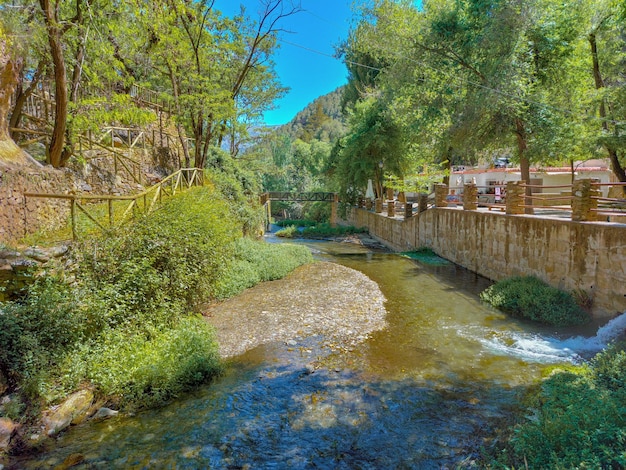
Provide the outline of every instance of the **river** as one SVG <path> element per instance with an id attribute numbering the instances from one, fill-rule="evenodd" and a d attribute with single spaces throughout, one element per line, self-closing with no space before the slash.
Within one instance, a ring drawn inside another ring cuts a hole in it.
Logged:
<path id="1" fill-rule="evenodd" d="M 542 370 L 548 365 L 580 361 L 609 340 L 616 327 L 605 327 L 602 338 L 593 337 L 598 325 L 560 332 L 509 318 L 480 301 L 477 294 L 489 285 L 489 281 L 450 263 L 427 264 L 396 255 L 349 244 L 306 241 L 318 260 L 333 262 L 360 271 L 376 282 L 385 296 L 386 326 L 347 348 L 329 348 L 318 335 L 261 345 L 229 360 L 226 373 L 212 383 L 173 402 L 165 408 L 75 427 L 60 436 L 50 450 L 21 463 L 15 468 L 54 468 L 71 455 L 81 462 L 73 468 L 140 468 L 289 469 L 470 468 L 480 466 L 480 448 L 495 439 L 504 420 L 510 417 L 526 388 L 541 377 Z"/>

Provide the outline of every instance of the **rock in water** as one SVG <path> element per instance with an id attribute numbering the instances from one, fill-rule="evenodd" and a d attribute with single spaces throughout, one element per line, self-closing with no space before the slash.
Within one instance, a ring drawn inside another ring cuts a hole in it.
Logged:
<path id="1" fill-rule="evenodd" d="M 101 419 L 109 418 L 110 417 L 115 416 L 120 412 L 105 407 L 101 407 L 95 414 L 92 419 L 96 420 Z"/>
<path id="2" fill-rule="evenodd" d="M 75 420 L 87 413 L 92 404 L 94 396 L 92 390 L 81 390 L 71 395 L 55 410 L 43 420 L 48 435 L 53 435 L 61 431 L 66 428 Z"/>

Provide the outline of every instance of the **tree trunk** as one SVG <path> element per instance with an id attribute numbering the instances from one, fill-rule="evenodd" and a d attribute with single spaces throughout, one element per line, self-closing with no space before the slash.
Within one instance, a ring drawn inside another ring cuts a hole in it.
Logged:
<path id="1" fill-rule="evenodd" d="M 28 98 L 35 90 L 45 67 L 43 61 L 41 59 L 28 87 L 24 90 L 22 85 L 23 81 L 23 70 L 20 74 L 17 87 L 16 96 L 9 124 L 9 133 L 15 141 L 16 135 L 10 129 L 19 127 L 24 107 Z"/>
<path id="2" fill-rule="evenodd" d="M 43 11 L 53 65 L 55 81 L 55 119 L 51 141 L 48 150 L 48 162 L 56 168 L 61 167 L 66 163 L 67 155 L 63 156 L 63 150 L 65 143 L 65 133 L 67 125 L 68 107 L 67 80 L 66 71 L 61 40 L 61 30 L 60 32 L 56 8 L 53 8 L 49 0 L 40 0 L 40 4 Z"/>
<path id="3" fill-rule="evenodd" d="M 520 163 L 521 179 L 527 183 L 525 184 L 530 184 L 530 163 L 528 158 L 525 153 L 527 149 L 527 144 L 526 133 L 523 121 L 519 118 L 515 120 L 516 129 L 515 131 L 518 147 L 518 155 Z M 532 195 L 532 189 L 529 187 L 525 187 L 525 193 L 526 197 L 524 201 L 524 206 L 529 206 L 532 204 L 532 200 L 528 197 Z M 533 214 L 534 212 L 532 207 L 525 207 L 525 214 Z"/>
<path id="4" fill-rule="evenodd" d="M 17 163 L 26 163 L 25 154 L 15 143 L 11 137 L 9 131 L 9 122 L 8 115 L 10 107 L 11 97 L 17 84 L 20 70 L 22 65 L 20 59 L 16 60 L 12 58 L 6 42 L 0 37 L 0 136 L 0 162 Z"/>
<path id="5" fill-rule="evenodd" d="M 605 87 L 604 81 L 601 74 L 599 63 L 597 47 L 596 34 L 591 32 L 588 37 L 591 49 L 594 81 L 596 89 L 601 89 Z M 626 182 L 626 172 L 620 163 L 615 147 L 606 141 L 603 145 L 606 149 L 611 163 L 611 168 L 614 174 L 620 182 Z M 599 114 L 602 121 L 602 129 L 608 134 L 610 133 L 609 124 L 607 117 L 606 104 L 603 98 L 599 108 Z"/>
<path id="6" fill-rule="evenodd" d="M 1 57 L 0 62 L 2 69 L 0 72 L 0 140 L 4 141 L 10 139 L 8 114 L 10 109 L 11 97 L 16 87 L 19 74 L 19 64 L 7 57 Z M 4 46 L 4 44 L 0 44 L 0 46 Z"/>

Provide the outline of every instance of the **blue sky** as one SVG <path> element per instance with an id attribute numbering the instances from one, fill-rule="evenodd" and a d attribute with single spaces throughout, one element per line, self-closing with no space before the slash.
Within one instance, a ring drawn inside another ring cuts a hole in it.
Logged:
<path id="1" fill-rule="evenodd" d="M 286 124 L 301 110 L 318 97 L 328 93 L 347 82 L 347 70 L 342 61 L 329 56 L 334 55 L 336 45 L 347 37 L 353 15 L 350 8 L 353 0 L 301 0 L 301 6 L 305 10 L 283 20 L 282 29 L 289 31 L 280 33 L 280 48 L 274 57 L 277 74 L 282 85 L 290 89 L 284 98 L 276 102 L 276 109 L 265 113 L 265 122 L 269 125 Z M 259 0 L 217 0 L 215 7 L 228 16 L 238 12 L 241 4 L 246 6 L 247 14 L 254 18 L 258 18 Z"/>

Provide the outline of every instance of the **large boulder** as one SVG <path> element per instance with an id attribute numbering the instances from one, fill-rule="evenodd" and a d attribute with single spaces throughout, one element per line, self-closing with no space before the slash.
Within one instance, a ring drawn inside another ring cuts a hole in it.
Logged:
<path id="1" fill-rule="evenodd" d="M 59 406 L 52 410 L 48 416 L 44 417 L 43 422 L 47 434 L 51 436 L 63 430 L 73 423 L 80 422 L 89 411 L 93 402 L 94 396 L 92 390 L 81 390 L 71 395 Z"/>

